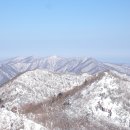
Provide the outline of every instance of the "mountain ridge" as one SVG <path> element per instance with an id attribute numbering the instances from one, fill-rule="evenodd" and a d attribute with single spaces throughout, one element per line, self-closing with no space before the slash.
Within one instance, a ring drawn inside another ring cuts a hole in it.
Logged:
<path id="1" fill-rule="evenodd" d="M 130 82 L 130 77 L 124 74 L 121 74 L 115 71 L 108 71 L 94 74 L 93 76 L 85 74 L 80 75 L 70 74 L 56 74 L 48 71 L 36 69 L 36 70 L 29 71 L 22 74 L 9 83 L 5 84 L 0 90 L 0 99 L 3 101 L 1 111 L 3 111 L 3 109 L 8 110 L 9 113 L 19 113 L 26 117 L 26 119 L 36 122 L 42 126 L 49 130 L 58 130 L 56 129 L 63 130 L 67 129 L 70 130 L 79 130 L 79 129 L 83 130 L 87 129 L 100 130 L 104 130 L 104 128 L 107 130 L 129 130 L 130 110 L 129 96 L 130 92 L 129 90 Z"/>
<path id="2" fill-rule="evenodd" d="M 95 74 L 99 72 L 103 72 L 109 70 L 114 70 L 120 72 L 118 73 L 123 73 L 129 75 L 130 75 L 130 67 L 127 65 L 114 64 L 97 61 L 96 59 L 89 57 L 91 58 L 84 57 L 70 58 L 66 58 L 57 56 L 43 57 L 35 57 L 32 56 L 28 57 L 19 57 L 13 58 L 3 61 L 0 62 L 0 85 L 1 85 L 9 80 L 13 78 L 21 73 L 31 70 L 40 69 L 48 70 L 49 71 L 59 73 L 71 73 L 78 74 L 87 73 L 91 75 Z"/>

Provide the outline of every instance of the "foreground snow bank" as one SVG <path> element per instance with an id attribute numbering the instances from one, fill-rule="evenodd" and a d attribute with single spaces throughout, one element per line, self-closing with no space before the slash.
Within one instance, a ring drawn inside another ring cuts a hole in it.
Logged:
<path id="1" fill-rule="evenodd" d="M 21 116 L 5 109 L 0 109 L 0 114 L 1 112 L 0 119 L 0 130 L 48 130 L 42 126 L 41 125 L 34 122 L 30 120 L 29 120 L 23 116 Z"/>

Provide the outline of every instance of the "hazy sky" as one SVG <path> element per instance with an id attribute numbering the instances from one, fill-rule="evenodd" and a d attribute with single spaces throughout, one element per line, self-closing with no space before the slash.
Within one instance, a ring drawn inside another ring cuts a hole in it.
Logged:
<path id="1" fill-rule="evenodd" d="M 130 0 L 1 0 L 0 3 L 0 59 L 5 58 L 17 56 L 31 56 L 29 55 L 38 56 L 44 56 L 55 55 L 71 57 L 72 56 L 81 56 L 94 57 L 98 59 L 113 62 L 121 62 L 130 63 Z"/>

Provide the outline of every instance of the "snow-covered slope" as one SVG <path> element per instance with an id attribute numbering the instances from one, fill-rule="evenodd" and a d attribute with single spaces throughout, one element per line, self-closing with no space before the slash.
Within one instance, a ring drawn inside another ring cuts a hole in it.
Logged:
<path id="1" fill-rule="evenodd" d="M 120 130 L 129 130 L 130 128 L 130 77 L 124 74 L 121 74 L 115 71 L 102 72 L 93 76 L 86 74 L 77 75 L 69 74 L 57 74 L 42 70 L 33 70 L 25 73 L 15 78 L 0 88 L 0 106 L 1 106 L 0 110 L 2 114 L 1 121 L 3 125 L 4 122 L 7 126 L 9 120 L 14 120 L 7 116 L 11 114 L 18 116 L 16 123 L 22 122 L 18 120 L 23 119 L 22 124 L 24 124 L 25 120 L 31 121 L 35 123 L 36 127 L 41 127 L 45 128 L 49 130 Z"/>
<path id="2" fill-rule="evenodd" d="M 43 124 L 38 124 L 34 121 L 31 120 L 26 117 L 26 114 L 22 114 L 22 108 L 30 104 L 37 104 L 46 101 L 50 100 L 51 98 L 73 89 L 77 86 L 80 86 L 87 78 L 91 77 L 90 75 L 86 74 L 79 75 L 67 74 L 56 74 L 46 71 L 37 69 L 32 71 L 26 72 L 17 77 L 10 81 L 0 88 L 0 114 L 1 112 L 0 121 L 0 130 L 47 130 L 47 128 L 45 128 Z"/>
<path id="3" fill-rule="evenodd" d="M 127 77 L 113 72 L 107 72 L 103 74 L 105 75 L 101 75 L 99 79 L 95 81 L 91 84 L 90 85 L 86 85 L 83 90 L 77 93 L 70 98 L 69 99 L 70 103 L 71 101 L 71 107 L 66 109 L 66 113 L 71 119 L 87 116 L 85 117 L 89 119 L 87 120 L 95 120 L 100 121 L 98 122 L 104 121 L 115 124 L 120 127 L 125 127 L 130 129 L 130 78 Z"/>
<path id="4" fill-rule="evenodd" d="M 51 106 L 52 113 L 50 115 L 56 116 L 56 113 L 60 113 L 63 117 L 59 117 L 59 123 L 62 119 L 62 121 L 68 123 L 68 125 L 69 129 L 73 129 L 72 128 L 77 130 L 82 128 L 83 129 L 102 130 L 102 129 L 109 130 L 121 130 L 130 129 L 130 78 L 125 75 L 123 75 L 113 71 L 102 73 L 96 76 L 92 77 L 89 79 L 76 90 L 78 91 L 71 91 L 71 92 L 67 98 L 60 99 L 60 103 L 57 99 L 54 104 L 54 105 Z M 56 121 L 53 120 L 54 127 L 56 125 Z M 75 126 L 74 124 L 75 121 Z"/>
<path id="5" fill-rule="evenodd" d="M 85 80 L 86 78 L 90 77 L 92 77 L 87 74 L 78 75 L 68 74 L 56 74 L 46 71 L 38 69 L 37 70 L 26 72 L 10 81 L 6 84 L 0 88 L 0 97 L 2 100 L 7 102 L 3 105 L 7 107 L 5 108 L 11 109 L 14 107 L 26 104 L 31 102 L 36 103 L 46 100 L 51 97 L 59 94 L 60 93 L 65 92 L 69 90 L 73 89 L 73 87 L 81 85 Z"/>
<path id="6" fill-rule="evenodd" d="M 109 69 L 112 70 L 116 70 L 116 71 L 130 75 L 130 67 L 125 65 L 120 65 L 107 63 L 103 63 L 96 60 L 92 58 L 66 58 L 54 56 L 46 57 L 42 58 L 38 58 L 30 56 L 31 57 L 19 57 L 13 58 L 3 61 L 0 62 L 0 85 L 4 83 L 13 78 L 19 74 L 30 70 L 39 69 L 45 69 L 49 71 L 61 73 L 74 73 L 78 74 L 83 73 L 94 74 L 96 73 L 105 71 Z"/>
<path id="7" fill-rule="evenodd" d="M 13 111 L 8 111 L 7 109 L 3 108 L 1 109 L 0 110 L 0 130 L 48 130 L 48 129 L 39 124 L 36 123 L 26 118 L 25 116 L 16 114 L 16 113 L 11 112 Z"/>

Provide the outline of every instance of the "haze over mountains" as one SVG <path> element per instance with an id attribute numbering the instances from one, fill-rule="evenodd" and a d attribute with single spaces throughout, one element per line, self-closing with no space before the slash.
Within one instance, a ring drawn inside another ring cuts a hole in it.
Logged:
<path id="1" fill-rule="evenodd" d="M 129 130 L 130 128 L 130 67 L 127 65 L 121 65 L 108 63 L 104 63 L 96 60 L 92 58 L 65 58 L 54 56 L 43 58 L 36 58 L 32 57 L 22 58 L 19 57 L 6 60 L 0 62 L 0 75 L 1 79 L 0 96 L 0 130 Z"/>
<path id="2" fill-rule="evenodd" d="M 19 57 L 13 58 L 6 60 L 0 62 L 0 84 L 2 84 L 8 81 L 18 75 L 25 72 L 30 70 L 41 69 L 47 70 L 52 72 L 61 73 L 73 73 L 78 74 L 85 73 L 92 74 L 92 75 L 97 73 L 106 71 L 107 70 L 115 70 L 115 71 L 129 75 L 130 75 L 130 66 L 123 64 L 116 64 L 100 62 L 93 58 L 71 58 L 66 58 L 62 57 L 54 56 L 39 58 L 34 57 L 30 56 L 31 57 Z"/>

